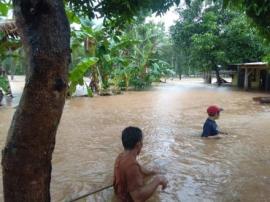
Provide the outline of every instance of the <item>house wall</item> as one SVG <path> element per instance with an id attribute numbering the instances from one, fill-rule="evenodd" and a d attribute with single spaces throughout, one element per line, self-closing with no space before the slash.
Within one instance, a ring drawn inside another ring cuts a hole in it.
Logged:
<path id="1" fill-rule="evenodd" d="M 238 81 L 238 74 L 236 73 L 235 72 L 232 76 L 232 86 L 235 86 L 236 88 Z"/>
<path id="2" fill-rule="evenodd" d="M 255 70 L 249 77 L 249 88 L 254 89 L 260 89 L 261 85 L 260 83 L 261 81 L 260 74 L 260 70 Z M 244 86 L 244 69 L 238 69 L 238 72 L 233 74 L 232 79 L 232 86 L 239 87 L 239 88 L 243 88 Z M 265 88 L 262 90 L 270 91 L 270 72 L 268 72 L 266 81 Z"/>
<path id="3" fill-rule="evenodd" d="M 237 87 L 242 88 L 244 88 L 244 83 L 245 73 L 245 69 L 239 68 L 238 68 L 237 83 Z"/>
<path id="4" fill-rule="evenodd" d="M 250 78 L 251 86 L 250 84 L 251 89 L 259 89 L 260 87 L 260 70 L 255 70 L 257 69 L 253 70 L 252 75 L 251 73 L 249 80 Z"/>
<path id="5" fill-rule="evenodd" d="M 258 69 L 259 68 L 254 66 L 253 69 L 251 66 L 253 73 L 249 76 L 249 80 L 248 85 L 249 89 L 260 90 L 270 92 L 270 68 L 267 70 L 262 70 L 262 68 Z M 231 65 L 231 69 L 236 70 L 237 68 L 237 72 L 232 74 L 232 86 L 234 86 L 240 88 L 244 88 L 245 70 L 245 69 L 235 65 Z"/>

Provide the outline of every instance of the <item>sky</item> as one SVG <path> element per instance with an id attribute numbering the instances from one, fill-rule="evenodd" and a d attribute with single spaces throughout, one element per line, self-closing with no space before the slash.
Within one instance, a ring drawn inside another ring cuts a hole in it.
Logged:
<path id="1" fill-rule="evenodd" d="M 170 26 L 174 25 L 176 20 L 178 19 L 178 15 L 176 11 L 175 12 L 176 7 L 174 6 L 175 7 L 171 7 L 165 14 L 161 16 L 156 16 L 154 13 L 151 17 L 147 17 L 146 20 L 146 22 L 150 22 L 151 21 L 155 23 L 159 23 L 160 22 L 164 23 L 164 25 L 167 33 L 169 30 Z"/>
<path id="2" fill-rule="evenodd" d="M 170 32 L 169 31 L 170 26 L 174 25 L 176 20 L 178 19 L 178 15 L 176 11 L 175 12 L 176 6 L 172 6 L 167 12 L 161 16 L 157 16 L 154 14 L 150 17 L 148 17 L 146 18 L 146 22 L 150 22 L 151 21 L 155 23 L 160 23 L 158 22 L 164 23 L 165 28 L 166 32 Z M 98 25 L 99 24 L 103 21 L 101 20 L 96 20 Z M 11 10 L 9 13 L 9 17 L 11 18 L 12 14 Z M 182 0 L 181 1 L 182 6 L 184 4 Z"/>
<path id="3" fill-rule="evenodd" d="M 170 26 L 174 25 L 176 20 L 179 18 L 177 12 L 174 10 L 178 7 L 174 6 L 173 5 L 167 12 L 161 16 L 156 16 L 154 13 L 151 17 L 147 17 L 145 21 L 148 22 L 152 21 L 152 22 L 156 23 L 156 24 L 160 22 L 164 23 L 165 28 L 166 32 L 170 32 L 169 31 Z M 97 24 L 101 24 L 102 23 L 102 19 L 97 19 L 99 20 L 95 20 L 93 21 Z"/>

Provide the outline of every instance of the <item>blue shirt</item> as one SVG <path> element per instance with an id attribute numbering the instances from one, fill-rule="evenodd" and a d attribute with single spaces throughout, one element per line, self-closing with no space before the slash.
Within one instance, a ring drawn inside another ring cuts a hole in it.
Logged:
<path id="1" fill-rule="evenodd" d="M 205 137 L 218 135 L 219 131 L 218 132 L 218 127 L 215 121 L 211 119 L 208 118 L 205 122 L 203 128 L 202 137 Z"/>

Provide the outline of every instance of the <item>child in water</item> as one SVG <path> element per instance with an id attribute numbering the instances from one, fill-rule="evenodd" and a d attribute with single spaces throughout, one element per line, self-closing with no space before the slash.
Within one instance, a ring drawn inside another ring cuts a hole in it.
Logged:
<path id="1" fill-rule="evenodd" d="M 223 109 L 213 105 L 214 106 L 209 106 L 207 110 L 208 116 L 207 120 L 205 122 L 203 127 L 203 131 L 201 136 L 203 137 L 210 138 L 221 138 L 220 135 L 220 134 L 224 134 L 226 135 L 228 134 L 219 130 L 217 124 L 215 120 L 217 120 L 219 118 L 221 110 L 222 112 L 223 110 Z"/>
<path id="2" fill-rule="evenodd" d="M 138 201 L 143 202 L 152 196 L 155 191 L 160 184 L 164 190 L 167 185 L 167 179 L 161 175 L 157 175 L 157 171 L 152 170 L 148 170 L 138 163 L 136 158 L 140 153 L 143 146 L 143 133 L 139 128 L 135 127 L 126 127 L 122 132 L 122 143 L 124 148 L 123 152 L 119 154 L 115 162 L 114 173 L 114 179 L 113 183 L 114 191 L 119 202 L 129 202 Z M 152 175 L 156 175 L 151 182 L 147 184 L 144 184 L 143 180 L 145 176 L 150 176 Z"/>

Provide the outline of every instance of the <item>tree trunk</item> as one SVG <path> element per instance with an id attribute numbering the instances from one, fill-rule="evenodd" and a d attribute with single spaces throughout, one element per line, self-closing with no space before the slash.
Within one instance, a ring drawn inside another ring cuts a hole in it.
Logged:
<path id="1" fill-rule="evenodd" d="M 4 95 L 2 90 L 0 90 L 0 106 L 2 106 L 2 102 Z"/>
<path id="2" fill-rule="evenodd" d="M 96 69 L 96 67 L 93 67 L 92 70 L 91 76 L 91 80 L 89 86 L 91 88 L 92 92 L 97 93 L 99 93 L 99 89 L 100 91 L 99 87 L 98 82 L 99 84 L 98 73 Z"/>
<path id="3" fill-rule="evenodd" d="M 222 79 L 221 79 L 218 67 L 216 66 L 215 70 L 217 82 L 218 86 L 221 86 L 222 82 Z"/>
<path id="4" fill-rule="evenodd" d="M 9 71 L 11 78 L 12 81 L 14 78 L 14 71 L 15 67 L 14 69 L 13 59 L 11 55 L 12 55 L 12 50 L 9 48 L 8 52 L 9 56 L 8 61 Z"/>
<path id="5" fill-rule="evenodd" d="M 26 82 L 22 97 L 13 118 L 8 134 L 5 147 L 2 153 L 2 166 L 3 178 L 4 198 L 5 202 L 30 201 L 46 202 L 50 201 L 51 161 L 55 143 L 55 137 L 65 101 L 67 85 L 67 79 L 68 65 L 70 61 L 70 31 L 69 24 L 64 9 L 64 5 L 62 0 L 13 0 L 16 23 L 20 33 L 23 44 L 28 56 L 29 62 L 29 67 L 26 77 Z"/>
<path id="6" fill-rule="evenodd" d="M 204 77 L 205 83 L 209 84 L 213 83 L 212 82 L 211 70 L 209 73 L 208 71 L 206 72 L 205 73 Z"/>
<path id="7" fill-rule="evenodd" d="M 12 90 L 11 87 L 10 82 L 7 76 L 8 86 L 8 91 L 6 92 L 6 96 L 7 95 L 12 98 L 13 98 Z"/>

